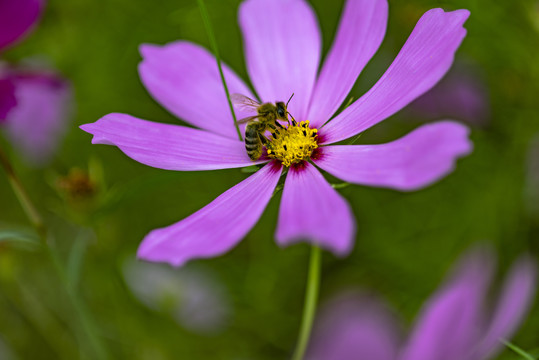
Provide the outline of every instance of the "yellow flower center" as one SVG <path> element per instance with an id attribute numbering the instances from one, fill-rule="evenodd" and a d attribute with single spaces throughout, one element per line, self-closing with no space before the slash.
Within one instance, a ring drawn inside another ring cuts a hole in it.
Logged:
<path id="1" fill-rule="evenodd" d="M 302 121 L 299 124 L 293 121 L 287 128 L 278 128 L 272 132 L 272 138 L 266 145 L 268 157 L 281 161 L 283 165 L 288 167 L 293 164 L 309 159 L 314 149 L 318 148 L 318 137 L 316 128 L 311 129 L 309 126 L 309 121 Z"/>

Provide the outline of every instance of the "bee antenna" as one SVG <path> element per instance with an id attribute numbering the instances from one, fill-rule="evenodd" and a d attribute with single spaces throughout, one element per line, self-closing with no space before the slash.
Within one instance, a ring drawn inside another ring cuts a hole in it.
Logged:
<path id="1" fill-rule="evenodd" d="M 297 123 L 295 119 L 290 112 L 287 111 L 288 115 L 290 115 L 291 119 L 292 117 L 292 122 L 294 126 L 298 124 Z"/>
<path id="2" fill-rule="evenodd" d="M 294 95 L 294 93 L 292 93 L 292 94 L 288 100 L 286 104 L 287 108 L 288 106 L 288 105 Z"/>

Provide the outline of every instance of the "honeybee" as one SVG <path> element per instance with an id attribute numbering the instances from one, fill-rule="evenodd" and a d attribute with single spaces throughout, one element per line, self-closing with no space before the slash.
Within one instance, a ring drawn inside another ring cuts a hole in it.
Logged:
<path id="1" fill-rule="evenodd" d="M 251 160 L 258 160 L 262 154 L 262 148 L 268 141 L 264 134 L 267 130 L 274 131 L 279 127 L 284 128 L 277 120 L 289 122 L 287 107 L 293 95 L 290 98 L 286 104 L 280 101 L 275 103 L 261 103 L 246 96 L 239 94 L 231 94 L 231 102 L 240 110 L 246 110 L 257 111 L 256 115 L 251 116 L 238 120 L 238 124 L 248 123 L 245 130 L 245 145 L 247 153 Z"/>

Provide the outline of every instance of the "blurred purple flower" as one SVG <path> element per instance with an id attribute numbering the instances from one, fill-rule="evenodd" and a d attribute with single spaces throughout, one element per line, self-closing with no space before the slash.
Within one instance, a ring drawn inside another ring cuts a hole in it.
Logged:
<path id="1" fill-rule="evenodd" d="M 30 163 L 34 165 L 41 165 L 47 162 L 58 148 L 60 141 L 65 132 L 68 118 L 71 111 L 71 104 L 73 99 L 71 86 L 66 80 L 54 73 L 42 70 L 38 71 L 14 68 L 2 73 L 0 72 L 0 84 L 4 81 L 10 84 L 13 89 L 13 96 L 17 104 L 8 111 L 5 120 L 2 124 L 13 147 Z"/>
<path id="2" fill-rule="evenodd" d="M 490 116 L 490 106 L 488 96 L 488 92 L 484 81 L 481 77 L 477 68 L 472 66 L 461 63 L 456 63 L 444 78 L 435 86 L 429 91 L 411 103 L 409 107 L 410 115 L 414 117 L 418 117 L 424 120 L 429 120 L 437 118 L 450 118 L 460 120 L 472 125 L 479 126 L 483 126 L 487 123 Z"/>
<path id="3" fill-rule="evenodd" d="M 0 62 L 0 124 L 5 130 L 14 147 L 18 150 L 27 161 L 35 165 L 40 165 L 49 160 L 58 146 L 60 137 L 64 134 L 66 126 L 66 119 L 70 109 L 70 104 L 72 99 L 71 88 L 67 81 L 50 71 L 8 66 Z M 26 34 L 35 23 L 43 9 L 45 1 L 41 0 L 0 0 L 0 51 L 9 46 Z"/>
<path id="4" fill-rule="evenodd" d="M 346 3 L 334 43 L 319 73 L 321 38 L 316 16 L 304 0 L 247 0 L 240 5 L 239 20 L 243 35 L 248 72 L 262 102 L 285 101 L 294 93 L 289 109 L 298 121 L 310 121 L 309 127 L 289 127 L 285 134 L 297 147 L 318 129 L 318 135 L 308 145 L 316 149 L 303 155 L 298 149 L 280 148 L 285 156 L 300 155 L 300 161 L 289 167 L 282 197 L 276 237 L 281 246 L 305 240 L 344 256 L 352 249 L 355 232 L 355 222 L 349 205 L 331 186 L 309 160 L 327 172 L 350 183 L 386 187 L 406 191 L 424 187 L 452 171 L 457 158 L 471 151 L 467 128 L 450 120 L 423 126 L 404 137 L 388 144 L 352 146 L 330 145 L 360 133 L 395 113 L 436 84 L 450 67 L 455 53 L 466 33 L 463 24 L 470 14 L 466 9 L 447 13 L 440 9 L 433 9 L 424 14 L 391 66 L 378 82 L 362 97 L 325 124 L 340 107 L 361 71 L 378 48 L 384 36 L 388 12 L 387 0 L 350 0 Z M 200 129 L 156 123 L 117 113 L 109 114 L 94 123 L 83 125 L 82 129 L 94 135 L 92 143 L 114 145 L 139 162 L 162 169 L 190 171 L 242 167 L 254 164 L 246 154 L 244 143 L 238 140 L 214 57 L 203 48 L 184 40 L 163 46 L 141 45 L 143 60 L 138 68 L 142 81 L 153 97 L 174 114 Z M 139 249 L 138 256 L 146 260 L 167 262 L 179 266 L 191 259 L 217 256 L 234 247 L 256 223 L 267 205 L 280 178 L 285 158 L 269 154 L 275 159 L 253 175 L 224 193 L 195 214 L 171 226 L 149 232 Z M 256 98 L 245 84 L 229 67 L 223 66 L 230 92 Z"/>
<path id="5" fill-rule="evenodd" d="M 25 34 L 34 25 L 42 11 L 44 5 L 42 0 L 0 0 L 0 52 L 15 42 Z M 10 78 L 4 78 L 2 72 L 2 68 L 0 65 L 0 124 L 4 122 L 9 111 L 16 106 L 15 88 Z"/>
<path id="6" fill-rule="evenodd" d="M 215 278 L 211 273 L 201 269 L 187 267 L 180 269 L 175 269 L 163 264 L 153 264 L 130 260 L 125 263 L 123 269 L 124 277 L 128 286 L 137 299 L 153 310 L 169 314 L 181 325 L 185 328 L 196 333 L 209 334 L 222 330 L 227 324 L 231 311 L 229 298 L 224 287 Z"/>
<path id="7" fill-rule="evenodd" d="M 17 41 L 27 33 L 37 21 L 44 7 L 45 0 L 0 0 L 0 52 Z"/>
<path id="8" fill-rule="evenodd" d="M 8 78 L 0 78 L 0 125 L 4 122 L 10 110 L 16 106 L 15 89 L 14 85 L 12 80 Z"/>
<path id="9" fill-rule="evenodd" d="M 466 254 L 455 268 L 454 272 L 442 287 L 426 302 L 410 334 L 405 341 L 401 341 L 400 328 L 394 316 L 387 309 L 383 303 L 368 296 L 349 293 L 335 299 L 325 307 L 316 326 L 306 360 L 363 360 L 481 360 L 493 358 L 503 345 L 501 341 L 509 339 L 516 330 L 530 307 L 536 289 L 536 263 L 527 257 L 522 257 L 513 265 L 500 292 L 496 306 L 489 310 L 486 299 L 494 268 L 494 256 L 488 249 L 477 249 Z"/>

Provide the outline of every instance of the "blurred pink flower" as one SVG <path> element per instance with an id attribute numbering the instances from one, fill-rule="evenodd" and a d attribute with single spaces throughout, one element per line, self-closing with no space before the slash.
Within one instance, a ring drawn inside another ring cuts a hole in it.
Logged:
<path id="1" fill-rule="evenodd" d="M 57 148 L 61 137 L 64 133 L 72 99 L 71 88 L 67 81 L 51 71 L 21 67 L 9 66 L 0 62 L 0 124 L 5 130 L 9 139 L 18 152 L 30 163 L 34 165 L 40 165 L 48 161 Z M 35 24 L 44 7 L 44 0 L 0 0 L 0 51 L 9 46 L 22 37 Z"/>
<path id="2" fill-rule="evenodd" d="M 19 39 L 34 25 L 42 11 L 44 5 L 42 0 L 0 0 L 0 53 Z M 0 124 L 4 122 L 9 111 L 16 105 L 16 101 L 14 93 L 15 89 L 12 81 L 8 78 L 4 78 L 2 72 L 2 68 L 0 65 Z"/>
<path id="3" fill-rule="evenodd" d="M 412 117 L 430 121 L 431 119 L 448 118 L 460 120 L 472 126 L 483 126 L 487 124 L 490 116 L 490 107 L 488 90 L 484 80 L 480 75 L 480 69 L 476 66 L 459 62 L 457 62 L 443 79 L 429 91 L 411 103 L 408 109 Z"/>
<path id="4" fill-rule="evenodd" d="M 67 120 L 71 112 L 73 99 L 71 85 L 64 79 L 53 72 L 41 70 L 25 70 L 19 67 L 0 73 L 0 83 L 5 80 L 13 89 L 12 95 L 17 104 L 9 110 L 1 127 L 5 129 L 7 135 L 12 145 L 23 158 L 32 165 L 42 165 L 48 162 L 60 145 L 60 140 L 65 133 L 67 126 Z"/>
<path id="5" fill-rule="evenodd" d="M 471 152 L 467 128 L 450 120 L 424 126 L 391 143 L 379 145 L 330 145 L 358 134 L 395 113 L 436 84 L 451 66 L 455 53 L 466 33 L 463 24 L 469 16 L 467 9 L 447 12 L 434 8 L 423 15 L 393 63 L 379 81 L 363 96 L 326 123 L 339 109 L 363 68 L 377 50 L 384 36 L 388 13 L 387 0 L 350 0 L 346 2 L 334 43 L 318 74 L 321 54 L 321 37 L 316 15 L 304 0 L 247 0 L 240 5 L 239 20 L 243 35 L 247 67 L 252 82 L 262 102 L 285 101 L 294 93 L 288 109 L 298 121 L 311 121 L 302 129 L 294 127 L 296 137 L 291 142 L 308 139 L 314 148 L 289 167 L 283 192 L 276 234 L 277 242 L 284 246 L 304 239 L 342 256 L 350 252 L 355 234 L 355 222 L 349 205 L 331 186 L 311 162 L 334 176 L 351 183 L 392 188 L 405 191 L 418 189 L 428 185 L 452 171 L 457 158 Z M 117 113 L 109 114 L 94 123 L 83 125 L 82 129 L 94 135 L 92 143 L 114 145 L 136 161 L 161 169 L 191 171 L 243 167 L 254 164 L 246 154 L 244 143 L 238 140 L 214 57 L 199 46 L 183 40 L 163 46 L 142 45 L 140 49 L 143 59 L 139 66 L 139 73 L 143 83 L 154 98 L 174 114 L 200 129 L 156 123 Z M 191 259 L 213 257 L 224 253 L 236 245 L 258 221 L 270 199 L 279 180 L 285 163 L 282 158 L 271 161 L 264 157 L 255 163 L 270 162 L 253 175 L 224 193 L 204 208 L 176 224 L 149 232 L 137 252 L 140 258 L 180 265 Z M 256 98 L 245 83 L 228 67 L 224 65 L 224 73 L 230 92 Z M 286 155 L 297 154 L 285 146 L 281 147 Z"/>
<path id="6" fill-rule="evenodd" d="M 0 52 L 16 42 L 26 34 L 31 29 L 38 19 L 44 7 L 45 0 L 0 0 Z"/>
<path id="7" fill-rule="evenodd" d="M 494 269 L 494 256 L 488 249 L 477 249 L 466 254 L 455 268 L 453 273 L 445 283 L 425 304 L 410 333 L 404 341 L 401 340 L 401 328 L 395 318 L 383 303 L 369 296 L 352 293 L 343 294 L 326 305 L 317 323 L 306 360 L 363 360 L 483 360 L 493 358 L 503 345 L 501 341 L 509 339 L 519 326 L 530 306 L 536 289 L 536 263 L 526 256 L 514 263 L 501 289 L 496 305 L 490 310 L 486 299 Z"/>

